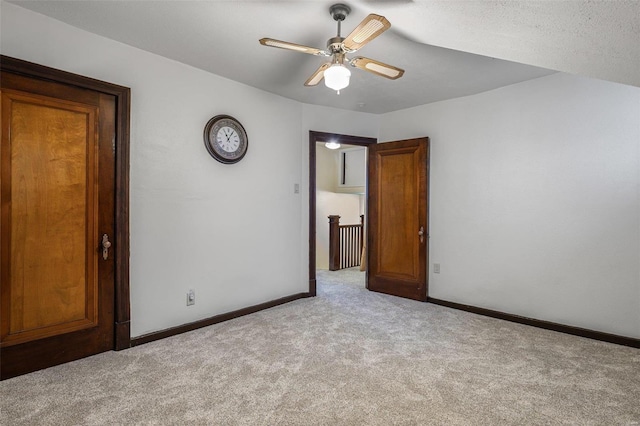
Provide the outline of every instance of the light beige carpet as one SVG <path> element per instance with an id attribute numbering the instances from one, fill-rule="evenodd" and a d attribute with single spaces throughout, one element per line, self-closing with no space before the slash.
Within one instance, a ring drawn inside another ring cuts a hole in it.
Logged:
<path id="1" fill-rule="evenodd" d="M 340 273 L 319 272 L 319 295 L 220 324 L 119 352 L 111 352 L 1 382 L 0 423 L 4 425 L 122 425 L 130 424 L 279 425 L 640 425 L 640 350 L 552 332 L 423 303 L 368 292 L 362 285 L 363 273 L 354 268 Z"/>

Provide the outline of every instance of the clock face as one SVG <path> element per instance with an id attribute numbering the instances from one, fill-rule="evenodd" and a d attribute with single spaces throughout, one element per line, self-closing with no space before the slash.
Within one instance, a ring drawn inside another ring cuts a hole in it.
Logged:
<path id="1" fill-rule="evenodd" d="M 216 141 L 225 152 L 232 153 L 236 151 L 240 145 L 240 138 L 236 130 L 231 127 L 224 126 L 219 129 L 216 137 Z"/>
<path id="2" fill-rule="evenodd" d="M 246 153 L 248 146 L 248 139 L 245 131 L 242 125 L 232 117 L 225 115 L 219 115 L 209 120 L 204 130 L 204 139 L 205 145 L 209 153 L 217 160 L 223 163 L 228 164 L 236 163 L 242 159 Z"/>

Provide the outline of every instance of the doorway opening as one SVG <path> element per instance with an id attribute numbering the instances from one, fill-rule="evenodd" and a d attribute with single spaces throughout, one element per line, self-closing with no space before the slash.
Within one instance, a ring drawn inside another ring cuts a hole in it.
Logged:
<path id="1" fill-rule="evenodd" d="M 341 149 L 336 157 L 338 161 L 336 171 L 336 183 L 337 193 L 354 195 L 347 203 L 355 204 L 357 199 L 359 216 L 364 213 L 366 223 L 366 188 L 367 184 L 365 179 L 364 185 L 351 181 L 354 177 L 349 176 L 353 167 L 348 170 L 344 166 L 350 157 L 357 158 L 361 156 L 363 147 L 365 148 L 364 155 L 365 160 L 367 147 L 377 143 L 377 139 L 364 137 L 321 132 L 309 131 L 309 292 L 310 296 L 316 296 L 316 269 L 323 261 L 325 253 L 328 261 L 329 254 L 327 250 L 318 260 L 318 234 L 326 232 L 326 238 L 321 238 L 328 243 L 329 218 L 321 218 L 318 212 L 318 169 L 319 157 L 327 157 L 327 152 L 318 153 L 320 149 L 325 150 L 323 145 L 329 143 L 336 143 L 341 145 Z M 319 220 L 326 220 L 326 228 L 319 228 Z M 348 218 L 348 224 L 355 223 L 355 218 Z"/>

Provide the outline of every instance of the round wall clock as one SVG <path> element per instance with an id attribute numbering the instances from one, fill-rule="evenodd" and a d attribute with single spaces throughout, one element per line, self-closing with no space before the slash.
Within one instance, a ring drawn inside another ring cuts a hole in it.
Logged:
<path id="1" fill-rule="evenodd" d="M 204 129 L 204 143 L 207 150 L 212 157 L 218 161 L 225 164 L 232 164 L 238 162 L 245 156 L 248 146 L 248 138 L 245 130 L 238 120 L 228 115 L 219 115 L 210 119 L 207 123 Z"/>

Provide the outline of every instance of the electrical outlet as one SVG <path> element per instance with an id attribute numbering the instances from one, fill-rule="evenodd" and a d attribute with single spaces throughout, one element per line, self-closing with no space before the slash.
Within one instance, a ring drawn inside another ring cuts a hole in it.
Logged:
<path id="1" fill-rule="evenodd" d="M 192 289 L 188 291 L 186 301 L 187 306 L 194 305 L 195 303 L 195 293 Z"/>
<path id="2" fill-rule="evenodd" d="M 440 264 L 438 263 L 434 263 L 433 266 L 433 272 L 437 274 L 441 273 L 440 272 Z"/>
<path id="3" fill-rule="evenodd" d="M 298 194 L 300 192 L 299 185 L 298 183 L 294 183 L 294 194 Z"/>

